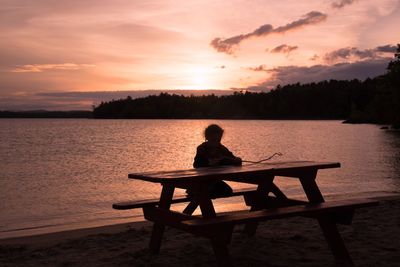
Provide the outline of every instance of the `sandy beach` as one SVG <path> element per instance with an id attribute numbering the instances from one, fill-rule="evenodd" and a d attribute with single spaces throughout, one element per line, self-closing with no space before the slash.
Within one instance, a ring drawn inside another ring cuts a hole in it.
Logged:
<path id="1" fill-rule="evenodd" d="M 147 248 L 151 231 L 151 223 L 145 222 L 131 223 L 62 232 L 29 237 L 0 240 L 0 266 L 7 266 L 188 266 L 217 266 L 209 240 L 193 236 L 175 229 L 167 228 L 159 255 L 152 255 Z M 242 226 L 236 226 L 230 249 L 235 266 L 334 266 L 333 258 L 316 221 L 311 218 L 298 218 L 270 221 L 262 223 L 254 237 L 247 237 L 241 233 Z M 378 198 L 381 204 L 375 207 L 358 209 L 351 226 L 338 226 L 356 266 L 400 266 L 400 195 L 388 197 Z"/>

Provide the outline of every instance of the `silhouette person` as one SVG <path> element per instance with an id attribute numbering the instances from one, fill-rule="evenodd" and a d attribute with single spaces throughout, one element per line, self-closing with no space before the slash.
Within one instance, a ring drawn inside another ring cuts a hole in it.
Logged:
<path id="1" fill-rule="evenodd" d="M 222 146 L 221 141 L 223 134 L 224 130 L 219 126 L 215 124 L 211 124 L 205 129 L 204 133 L 206 141 L 197 147 L 197 152 L 193 164 L 194 168 L 216 166 L 231 165 L 238 166 L 242 165 L 242 159 L 236 156 L 223 145 Z M 219 197 L 228 196 L 232 194 L 232 188 L 228 184 L 221 180 L 213 181 L 209 186 L 209 195 L 213 198 Z M 187 193 L 190 195 L 190 192 Z"/>

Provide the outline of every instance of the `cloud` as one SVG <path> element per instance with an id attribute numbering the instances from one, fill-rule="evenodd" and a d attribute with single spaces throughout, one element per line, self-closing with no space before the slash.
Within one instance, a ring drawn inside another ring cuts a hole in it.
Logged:
<path id="1" fill-rule="evenodd" d="M 220 38 L 216 38 L 211 41 L 210 45 L 217 51 L 222 53 L 233 54 L 237 50 L 240 43 L 245 40 L 250 38 L 257 37 L 261 37 L 269 35 L 273 33 L 285 33 L 292 30 L 298 29 L 306 25 L 317 24 L 327 19 L 327 15 L 317 11 L 313 11 L 306 14 L 301 18 L 286 25 L 278 27 L 274 29 L 272 25 L 268 24 L 263 25 L 258 28 L 252 32 L 246 34 L 242 34 L 225 39 Z"/>
<path id="2" fill-rule="evenodd" d="M 393 45 L 388 44 L 390 45 L 379 46 L 375 48 L 377 50 L 375 51 L 387 53 L 392 53 L 394 54 L 397 50 L 397 46 Z"/>
<path id="3" fill-rule="evenodd" d="M 52 70 L 77 70 L 90 67 L 94 67 L 96 65 L 86 64 L 62 63 L 64 64 L 31 64 L 19 66 L 14 68 L 9 71 L 19 73 L 32 72 L 40 72 Z"/>
<path id="4" fill-rule="evenodd" d="M 258 72 L 261 71 L 268 71 L 267 67 L 265 67 L 267 66 L 263 64 L 261 65 L 260 65 L 256 67 L 249 67 L 246 69 Z"/>
<path id="5" fill-rule="evenodd" d="M 375 48 L 362 50 L 355 47 L 349 47 L 343 48 L 327 53 L 323 56 L 323 60 L 327 63 L 336 63 L 346 61 L 355 61 L 369 59 L 374 59 L 381 58 L 387 53 L 394 53 L 397 47 L 393 45 L 385 45 L 383 46 L 379 46 Z"/>
<path id="6" fill-rule="evenodd" d="M 319 56 L 316 54 L 314 54 L 310 59 L 311 61 L 315 61 L 319 59 Z"/>
<path id="7" fill-rule="evenodd" d="M 249 88 L 248 89 L 272 88 L 279 84 L 283 85 L 296 83 L 298 82 L 302 83 L 317 82 L 332 79 L 341 80 L 358 79 L 363 80 L 369 77 L 372 78 L 384 74 L 386 70 L 386 67 L 391 58 L 380 58 L 378 59 L 372 59 L 350 63 L 343 63 L 332 65 L 314 65 L 309 67 L 297 66 L 282 66 L 266 70 L 270 77 L 257 85 Z"/>
<path id="8" fill-rule="evenodd" d="M 291 46 L 284 44 L 281 45 L 274 48 L 269 52 L 274 53 L 281 53 L 288 54 L 293 51 L 299 48 L 297 47 L 299 46 Z"/>
<path id="9" fill-rule="evenodd" d="M 376 52 L 372 49 L 361 50 L 355 47 L 347 47 L 345 48 L 337 49 L 337 50 L 327 53 L 324 56 L 324 61 L 328 63 L 332 63 L 338 60 L 349 60 L 353 58 L 360 59 L 368 58 L 372 58 L 376 57 Z"/>
<path id="10" fill-rule="evenodd" d="M 336 1 L 332 2 L 331 6 L 334 8 L 339 9 L 340 9 L 347 5 L 351 5 L 355 0 L 339 0 L 341 1 Z"/>
<path id="11" fill-rule="evenodd" d="M 288 31 L 296 29 L 306 25 L 310 25 L 319 23 L 327 19 L 327 15 L 317 11 L 311 11 L 298 20 L 288 24 L 284 26 L 279 27 L 274 30 L 274 32 L 280 33 L 284 33 Z"/>
<path id="12" fill-rule="evenodd" d="M 55 64 L 35 64 L 41 67 L 24 68 L 16 72 L 12 72 L 10 67 L 0 70 L 0 97 L 9 95 L 13 92 L 26 92 L 33 95 L 36 92 L 63 91 L 78 91 L 111 90 L 120 90 L 131 87 L 132 84 L 141 83 L 146 79 L 141 76 L 135 76 L 121 75 L 120 73 L 99 71 L 97 67 L 82 67 L 78 70 L 73 70 L 76 66 L 67 67 L 63 66 L 56 69 L 43 69 L 43 65 L 57 65 Z M 33 71 L 42 71 L 40 72 L 31 72 Z"/>

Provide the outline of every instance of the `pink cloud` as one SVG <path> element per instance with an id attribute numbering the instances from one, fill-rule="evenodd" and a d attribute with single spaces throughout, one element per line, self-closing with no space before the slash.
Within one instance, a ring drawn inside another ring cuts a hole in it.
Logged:
<path id="1" fill-rule="evenodd" d="M 360 61 L 352 63 L 343 63 L 332 65 L 314 65 L 309 67 L 303 66 L 281 66 L 270 69 L 265 69 L 263 70 L 271 76 L 256 85 L 248 87 L 249 90 L 263 90 L 272 88 L 279 84 L 283 85 L 297 83 L 297 82 L 304 83 L 316 82 L 333 79 L 340 80 L 345 80 L 358 79 L 363 80 L 367 78 L 372 78 L 381 75 L 385 73 L 387 65 L 391 58 L 381 58 L 379 59 L 369 59 L 364 61 Z"/>
<path id="2" fill-rule="evenodd" d="M 336 1 L 332 2 L 331 6 L 334 8 L 339 9 L 340 9 L 347 5 L 351 5 L 355 0 L 339 0 L 341 1 Z"/>
<path id="3" fill-rule="evenodd" d="M 260 65 L 256 67 L 251 67 L 247 68 L 247 69 L 258 72 L 263 71 L 268 71 L 268 69 L 266 65 L 265 64 L 261 64 L 263 65 Z"/>
<path id="4" fill-rule="evenodd" d="M 285 33 L 289 31 L 298 29 L 306 25 L 310 25 L 319 23 L 327 19 L 327 15 L 317 11 L 313 11 L 306 14 L 301 18 L 297 20 L 287 24 L 283 26 L 278 27 L 274 29 L 272 25 L 268 24 L 263 25 L 258 28 L 250 33 L 237 35 L 226 39 L 218 38 L 213 39 L 210 44 L 216 51 L 228 54 L 233 54 L 237 50 L 240 43 L 245 40 L 250 38 L 257 37 L 263 37 L 269 35 L 273 33 Z"/>
<path id="5" fill-rule="evenodd" d="M 292 46 L 284 44 L 281 45 L 274 48 L 269 52 L 274 53 L 281 53 L 288 54 L 293 51 L 299 48 L 297 47 L 299 46 Z"/>
<path id="6" fill-rule="evenodd" d="M 379 46 L 375 48 L 369 49 L 361 49 L 354 47 L 349 47 L 341 48 L 325 54 L 322 59 L 329 64 L 341 62 L 353 61 L 371 59 L 376 59 L 380 58 L 385 57 L 389 54 L 393 54 L 396 50 L 396 46 L 392 45 L 386 45 L 382 46 Z"/>
<path id="7" fill-rule="evenodd" d="M 82 64 L 68 63 L 65 63 L 61 64 L 30 64 L 19 66 L 9 71 L 12 72 L 19 73 L 34 72 L 32 73 L 38 72 L 42 72 L 52 70 L 77 70 L 85 68 L 93 67 L 96 65 L 88 64 Z"/>

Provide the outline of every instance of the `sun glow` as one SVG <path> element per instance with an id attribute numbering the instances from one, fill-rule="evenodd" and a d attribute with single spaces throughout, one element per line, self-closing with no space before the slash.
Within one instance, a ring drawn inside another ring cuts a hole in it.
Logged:
<path id="1" fill-rule="evenodd" d="M 209 77 L 210 73 L 207 73 L 207 69 L 203 67 L 196 67 L 193 69 L 193 73 L 191 78 L 192 80 L 192 82 L 195 87 L 199 87 L 206 88 L 206 86 L 209 86 L 210 82 L 210 81 Z"/>
<path id="2" fill-rule="evenodd" d="M 183 72 L 185 76 L 184 81 L 185 79 L 185 83 L 184 87 L 187 89 L 213 89 L 217 87 L 217 82 L 215 78 L 218 77 L 217 73 L 212 68 L 203 66 L 194 66 L 183 71 Z"/>

